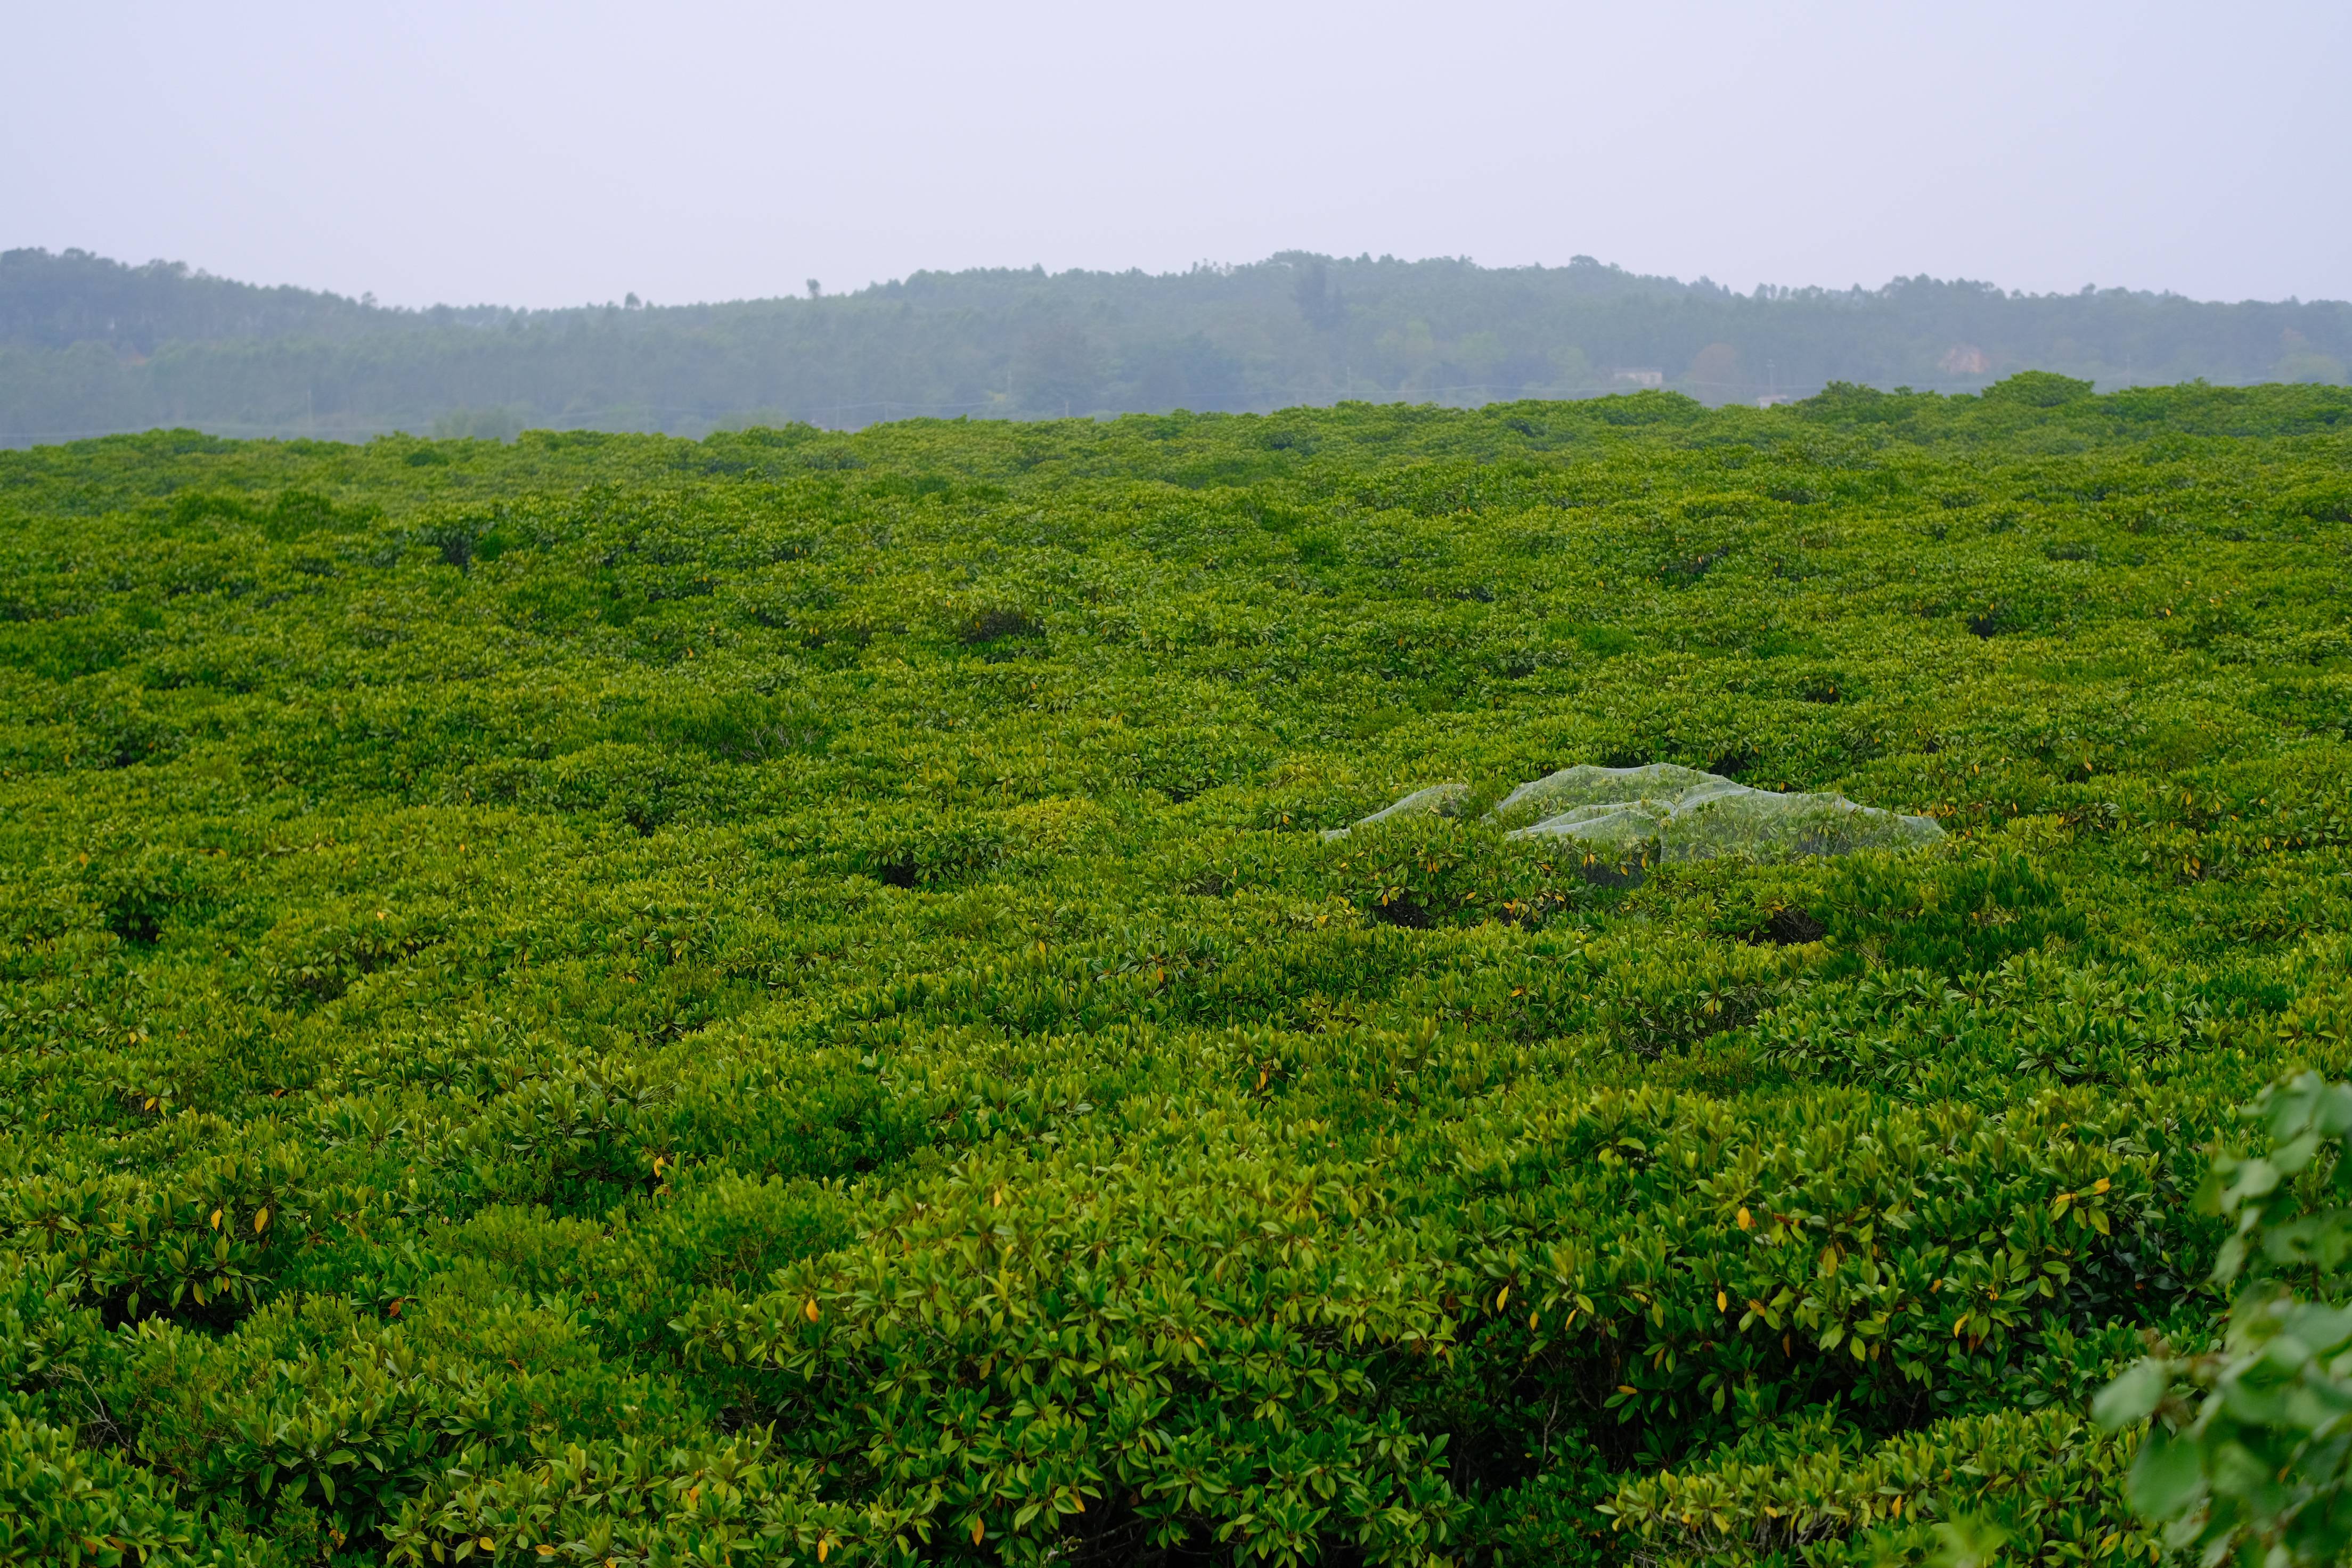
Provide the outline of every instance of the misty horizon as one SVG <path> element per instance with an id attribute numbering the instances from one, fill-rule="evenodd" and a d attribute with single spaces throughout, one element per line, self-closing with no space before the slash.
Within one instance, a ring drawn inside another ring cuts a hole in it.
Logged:
<path id="1" fill-rule="evenodd" d="M 1323 257 L 1292 250 L 1263 261 L 1164 273 L 1026 269 L 927 270 L 846 292 L 807 279 L 799 294 L 667 305 L 635 296 L 572 307 L 393 307 L 294 287 L 263 288 L 170 264 L 131 267 L 89 253 L 0 252 L 0 443 L 32 444 L 171 425 L 229 435 L 363 438 L 390 432 L 505 437 L 525 428 L 649 430 L 696 437 L 719 429 L 795 422 L 845 428 L 914 416 L 1039 418 L 1165 412 L 1238 413 L 1361 401 L 1455 405 L 1673 391 L 1707 405 L 1789 402 L 1839 384 L 1971 394 L 2021 371 L 2049 371 L 2101 390 L 2190 381 L 2345 383 L 2352 375 L 2352 306 L 2323 301 L 2219 303 L 2120 288 L 2053 295 L 1913 277 L 1872 289 L 1730 289 L 1637 273 L 1580 256 L 1564 268 L 1487 268 L 1467 261 Z"/>
<path id="2" fill-rule="evenodd" d="M 2105 294 L 2203 304 L 2338 304 L 2352 302 L 2352 289 L 2345 296 L 2209 298 L 2170 287 L 2089 282 L 2075 289 L 2006 288 L 1997 279 L 1938 276 L 1929 269 L 1898 273 L 1877 284 L 1759 282 L 1745 289 L 1717 282 L 1710 275 L 1645 274 L 1580 253 L 1564 262 L 1486 263 L 1467 255 L 1397 256 L 1392 254 L 1338 256 L 1293 247 L 1243 261 L 1200 260 L 1181 268 L 1070 267 L 1053 271 L 1040 262 L 946 268 L 921 267 L 844 288 L 815 278 L 791 288 L 718 298 L 656 300 L 627 289 L 620 297 L 527 306 L 489 299 L 404 303 L 382 300 L 372 289 L 346 294 L 293 279 L 268 280 L 239 277 L 181 258 L 159 258 L 135 262 L 80 247 L 21 247 L 20 253 L 84 258 L 141 272 L 170 272 L 184 278 L 267 290 L 291 289 L 372 310 L 407 315 L 490 310 L 524 314 L 620 309 L 702 309 L 788 301 L 854 299 L 908 286 L 929 278 L 1165 279 L 1201 275 L 1223 276 L 1246 268 L 1306 261 L 1405 266 L 1445 263 L 1493 273 L 1565 271 L 1586 266 L 1641 282 L 1743 299 L 1873 295 L 1914 282 L 1979 289 L 2011 300 L 2060 299 Z"/>
<path id="3" fill-rule="evenodd" d="M 50 61 L 0 100 L 0 246 L 198 259 L 207 270 L 417 308 L 465 300 L 536 310 L 601 300 L 726 301 L 793 295 L 809 277 L 848 293 L 927 269 L 1177 273 L 1206 257 L 1475 257 L 1498 268 L 1605 256 L 1638 276 L 1837 288 L 1901 278 L 1986 279 L 2033 296 L 2071 293 L 2095 280 L 2212 301 L 2352 297 L 2352 224 L 2331 154 L 2352 132 L 2352 104 L 2336 78 L 2352 52 L 2352 11 L 2304 0 L 2209 9 L 2098 0 L 2057 10 L 2002 0 L 1953 13 L 1814 0 L 1761 8 L 1684 0 L 1638 9 L 1492 1 L 1436 15 L 1402 5 L 1208 4 L 1174 21 L 1036 0 L 985 15 L 922 1 L 887 14 L 694 0 L 655 16 L 616 1 L 318 10 L 267 0 L 217 15 L 135 1 L 28 12 L 11 31 L 19 59 Z"/>
<path id="4" fill-rule="evenodd" d="M 608 427 L 696 434 L 746 420 L 1252 410 L 1360 398 L 1459 402 L 1667 389 L 1712 404 L 1801 395 L 1836 381 L 1965 394 L 2016 370 L 2049 370 L 2105 389 L 2182 380 L 2344 382 L 2352 371 L 2352 214 L 2331 152 L 2352 136 L 2352 103 L 2334 78 L 2352 51 L 2352 11 L 2307 0 L 2261 0 L 2223 18 L 2176 0 L 2051 8 L 1998 0 L 1958 13 L 1805 0 L 1763 8 L 1694 0 L 1643 7 L 1207 3 L 1174 19 L 1035 0 L 983 14 L 921 0 L 888 13 L 691 0 L 656 15 L 615 0 L 329 10 L 257 0 L 224 16 L 121 0 L 28 14 L 11 35 L 22 58 L 51 62 L 0 101 L 0 441 L 15 443 L 176 422 L 241 436 Z"/>

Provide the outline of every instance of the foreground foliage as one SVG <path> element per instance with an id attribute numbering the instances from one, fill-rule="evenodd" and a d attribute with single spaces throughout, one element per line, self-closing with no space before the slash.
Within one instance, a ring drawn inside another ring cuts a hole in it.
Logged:
<path id="1" fill-rule="evenodd" d="M 2225 1155 L 2215 1162 L 2201 1205 L 2237 1222 L 2215 1265 L 2215 1283 L 2240 1288 L 2221 1342 L 2207 1348 L 2163 1346 L 2103 1391 L 2096 1404 L 2105 1423 L 2115 1427 L 2158 1415 L 2130 1476 L 2134 1504 L 2167 1529 L 2168 1540 L 2210 1562 L 2322 1563 L 2341 1561 L 2352 1541 L 2352 1504 L 2347 1504 L 2352 1456 L 2352 1308 L 2345 1305 L 2345 1263 L 2352 1249 L 2352 1210 L 2343 1203 L 2352 1178 L 2340 1152 L 2352 1126 L 2352 1087 L 2305 1073 L 2268 1091 L 2252 1111 L 2269 1125 L 2267 1155 Z"/>
<path id="2" fill-rule="evenodd" d="M 2210 1276 L 2230 1221 L 2196 1203 L 2235 1107 L 2294 1070 L 2345 1075 L 2352 790 L 2346 742 L 2348 396 L 2319 387 L 2088 395 L 2045 377 L 1955 400 L 1840 392 L 1798 409 L 1704 411 L 1657 394 L 1583 404 L 718 436 L 261 446 L 167 434 L 0 456 L 0 1562 L 1831 1563 L 1984 1550 L 2049 1563 L 2147 1562 L 2163 1549 L 2126 1503 L 2139 1437 L 2087 1414 L 2154 1332 L 2195 1356 L 2222 1330 Z M 1668 763 L 1935 818 L 1941 840 L 1835 859 L 1714 859 L 1595 876 L 1573 840 L 1516 837 L 1483 814 L 1516 784 L 1577 763 Z M 1467 781 L 1466 810 L 1336 829 L 1442 779 Z"/>

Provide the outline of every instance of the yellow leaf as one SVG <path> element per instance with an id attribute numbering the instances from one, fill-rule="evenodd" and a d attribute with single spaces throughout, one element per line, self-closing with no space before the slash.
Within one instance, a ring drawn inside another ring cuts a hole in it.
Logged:
<path id="1" fill-rule="evenodd" d="M 1727 1310 L 1727 1294 L 1719 1289 L 1717 1300 L 1719 1312 Z"/>
<path id="2" fill-rule="evenodd" d="M 824 1563 L 829 1556 L 830 1544 L 829 1538 L 822 1539 L 818 1545 L 818 1560 L 820 1563 Z"/>
<path id="3" fill-rule="evenodd" d="M 1507 1303 L 1509 1293 L 1509 1287 L 1507 1285 L 1499 1290 L 1496 1300 L 1496 1308 L 1497 1311 L 1501 1310 Z"/>
<path id="4" fill-rule="evenodd" d="M 264 1231 L 269 1223 L 269 1210 L 265 1207 L 256 1212 L 253 1227 L 257 1235 Z"/>
<path id="5" fill-rule="evenodd" d="M 1633 1385 L 1618 1385 L 1617 1392 L 1629 1395 L 1636 1394 L 1638 1390 Z"/>
<path id="6" fill-rule="evenodd" d="M 814 1299 L 809 1299 L 804 1305 L 804 1314 L 807 1320 L 813 1323 L 819 1321 L 820 1313 L 818 1306 Z"/>
<path id="7" fill-rule="evenodd" d="M 211 1215 L 210 1225 L 216 1230 L 222 1226 L 223 1221 L 223 1210 L 217 1207 Z"/>
<path id="8" fill-rule="evenodd" d="M 543 1557 L 555 1555 L 555 1549 L 551 1545 L 543 1542 L 536 1545 L 535 1550 L 538 1554 Z"/>
<path id="9" fill-rule="evenodd" d="M 1738 1211 L 1737 1221 L 1739 1227 L 1744 1230 L 1752 1228 L 1753 1225 L 1752 1217 L 1748 1208 L 1743 1206 Z"/>
<path id="10" fill-rule="evenodd" d="M 971 1542 L 976 1546 L 982 1542 L 984 1535 L 984 1526 L 982 1519 L 974 1518 L 971 1525 L 970 1536 Z"/>

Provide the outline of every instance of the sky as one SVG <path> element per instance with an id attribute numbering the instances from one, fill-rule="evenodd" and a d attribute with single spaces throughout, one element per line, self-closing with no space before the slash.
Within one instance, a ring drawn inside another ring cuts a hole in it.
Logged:
<path id="1" fill-rule="evenodd" d="M 853 288 L 919 270 L 991 266 L 1173 270 L 1297 249 L 1558 265 L 1576 256 L 1732 286 L 1868 284 L 1926 272 L 2042 292 L 2119 285 L 2210 299 L 2352 298 L 2352 7 L 2338 0 L 2134 0 L 1545 3 L 1073 5 L 1018 1 L 807 5 L 722 0 L 185 5 L 0 0 L 12 63 L 0 118 L 0 247 L 79 247 L 128 261 L 171 258 L 226 277 L 373 294 L 384 303 L 582 304 L 636 294 L 661 304 Z"/>

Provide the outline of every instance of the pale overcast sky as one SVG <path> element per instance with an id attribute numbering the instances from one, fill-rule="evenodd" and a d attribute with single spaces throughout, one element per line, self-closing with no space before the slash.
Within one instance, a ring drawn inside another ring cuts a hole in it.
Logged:
<path id="1" fill-rule="evenodd" d="M 1691 279 L 1842 286 L 1926 271 L 2042 291 L 2111 283 L 2216 299 L 2352 296 L 2352 5 L 2342 1 L 1724 4 L 1678 0 L 1400 5 L 1199 0 L 1189 5 L 729 3 L 109 4 L 5 0 L 0 246 L 79 247 L 124 259 L 176 258 L 226 276 L 375 294 L 386 303 L 606 301 L 632 290 L 662 303 L 850 288 L 919 269 L 992 265 L 1167 269 L 1296 249 L 1561 264 L 1576 254 Z"/>

